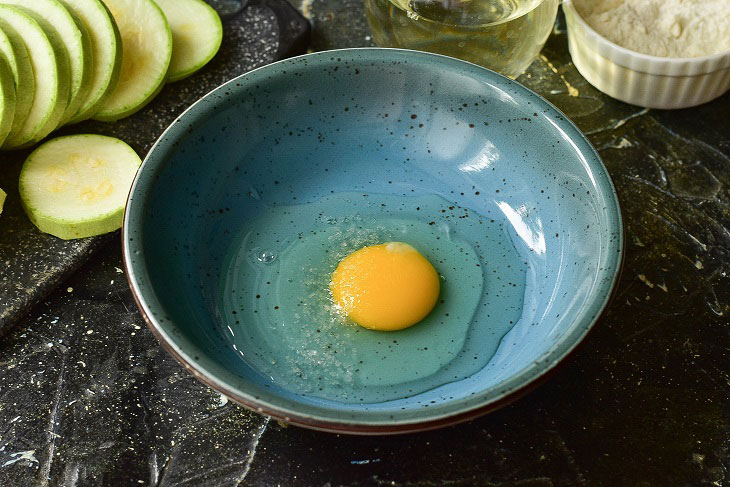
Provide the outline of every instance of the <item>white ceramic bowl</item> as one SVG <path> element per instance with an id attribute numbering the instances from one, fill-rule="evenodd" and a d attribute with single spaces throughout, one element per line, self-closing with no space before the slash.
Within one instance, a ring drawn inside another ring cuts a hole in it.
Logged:
<path id="1" fill-rule="evenodd" d="M 650 108 L 669 109 L 685 108 L 706 103 L 720 96 L 730 89 L 730 51 L 714 55 L 694 58 L 669 58 L 646 55 L 622 47 L 604 38 L 588 25 L 579 14 L 571 0 L 564 0 L 563 7 L 567 21 L 569 48 L 573 62 L 580 73 L 596 88 L 614 98 L 632 104 Z"/>

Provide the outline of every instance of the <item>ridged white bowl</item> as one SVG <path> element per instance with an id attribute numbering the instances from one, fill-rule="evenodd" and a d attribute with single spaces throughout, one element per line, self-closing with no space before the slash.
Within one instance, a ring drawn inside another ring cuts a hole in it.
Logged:
<path id="1" fill-rule="evenodd" d="M 730 89 L 730 51 L 714 55 L 694 58 L 669 58 L 646 55 L 622 47 L 601 36 L 582 19 L 571 0 L 564 0 L 563 7 L 567 21 L 569 48 L 573 62 L 580 73 L 596 88 L 614 98 L 632 104 L 650 108 L 669 109 L 685 108 L 702 104 L 717 98 Z"/>

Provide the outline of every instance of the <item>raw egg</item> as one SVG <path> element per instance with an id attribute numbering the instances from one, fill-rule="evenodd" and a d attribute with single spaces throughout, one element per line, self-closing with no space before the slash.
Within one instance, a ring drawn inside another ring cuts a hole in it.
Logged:
<path id="1" fill-rule="evenodd" d="M 418 323 L 430 313 L 438 299 L 440 287 L 439 277 L 433 265 L 409 244 L 401 242 L 389 242 L 384 244 L 368 246 L 354 252 L 343 259 L 333 273 L 330 288 L 335 304 L 345 315 L 356 323 L 368 329 L 386 331 L 400 330 Z"/>
<path id="2" fill-rule="evenodd" d="M 259 372 L 262 382 L 325 400 L 370 404 L 412 396 L 469 376 L 484 367 L 495 352 L 500 339 L 521 315 L 527 265 L 497 221 L 435 195 L 410 196 L 367 193 L 335 193 L 301 204 L 266 206 L 257 199 L 257 217 L 242 220 L 239 234 L 231 236 L 230 250 L 221 258 L 221 280 L 212 309 L 221 310 L 219 333 L 248 368 Z"/>

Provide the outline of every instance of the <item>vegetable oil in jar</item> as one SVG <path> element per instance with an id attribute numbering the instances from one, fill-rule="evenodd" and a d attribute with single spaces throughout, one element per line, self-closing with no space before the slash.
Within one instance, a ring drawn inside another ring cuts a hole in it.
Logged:
<path id="1" fill-rule="evenodd" d="M 559 0 L 365 0 L 366 9 L 374 40 L 380 47 L 393 47 L 422 50 L 460 58 L 492 69 L 512 78 L 516 77 L 526 69 L 542 48 L 550 33 L 556 17 Z"/>

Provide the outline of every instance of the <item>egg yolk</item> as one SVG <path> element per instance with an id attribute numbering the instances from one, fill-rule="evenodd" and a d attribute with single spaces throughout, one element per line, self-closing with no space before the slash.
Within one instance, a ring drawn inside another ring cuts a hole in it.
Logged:
<path id="1" fill-rule="evenodd" d="M 439 276 L 429 261 L 410 245 L 400 242 L 391 242 L 383 244 L 368 246 L 353 252 L 342 260 L 332 275 L 330 287 L 335 304 L 354 322 L 368 329 L 384 331 L 393 331 L 407 328 L 419 322 L 431 312 L 437 301 L 440 290 Z"/>

